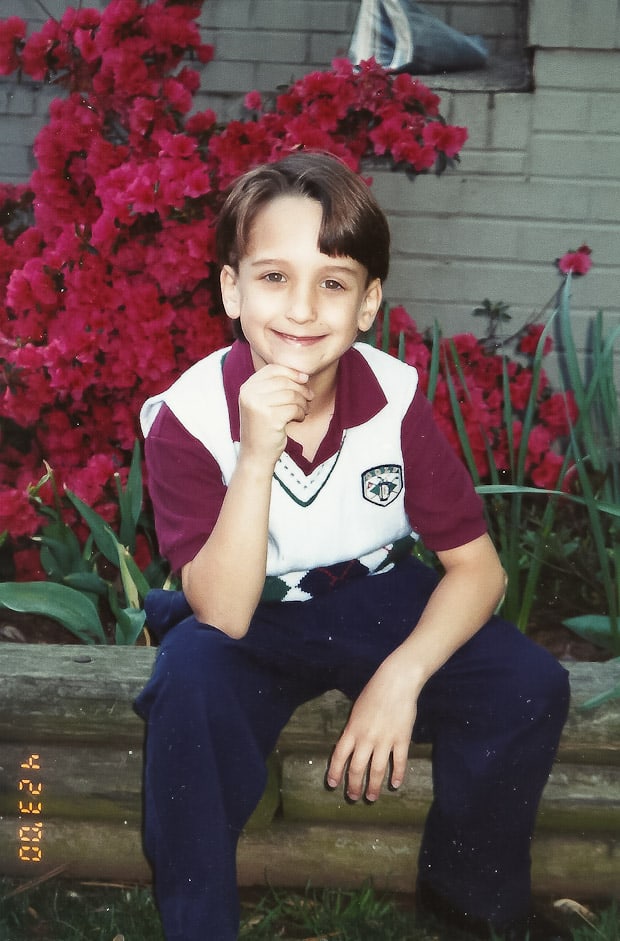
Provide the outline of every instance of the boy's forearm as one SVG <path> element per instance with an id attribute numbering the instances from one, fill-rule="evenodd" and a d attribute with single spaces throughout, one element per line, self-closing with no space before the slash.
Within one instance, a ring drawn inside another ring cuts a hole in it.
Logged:
<path id="1" fill-rule="evenodd" d="M 192 561 L 184 566 L 182 572 L 183 589 L 198 620 L 216 627 L 230 636 L 239 638 L 245 635 L 263 590 L 266 570 L 269 510 L 271 490 L 272 470 L 240 459 L 230 482 L 218 520 L 208 540 Z"/>
<path id="2" fill-rule="evenodd" d="M 489 538 L 485 536 L 471 544 L 471 551 L 455 563 L 452 553 L 443 554 L 443 562 L 447 564 L 445 574 L 438 584 L 414 630 L 396 653 L 409 660 L 413 682 L 419 692 L 426 681 L 465 643 L 473 636 L 495 611 L 505 591 L 506 577 Z"/>
<path id="3" fill-rule="evenodd" d="M 397 788 L 404 778 L 410 741 L 417 711 L 417 700 L 425 683 L 488 619 L 502 596 L 505 580 L 496 553 L 487 537 L 481 537 L 468 545 L 440 555 L 446 573 L 433 592 L 420 618 L 408 638 L 381 663 L 355 702 L 347 724 L 333 752 L 327 775 L 328 784 L 333 787 L 341 783 L 348 765 L 347 792 L 351 799 L 358 799 L 364 791 L 370 801 L 378 797 L 390 758 L 392 762 L 391 784 Z"/>

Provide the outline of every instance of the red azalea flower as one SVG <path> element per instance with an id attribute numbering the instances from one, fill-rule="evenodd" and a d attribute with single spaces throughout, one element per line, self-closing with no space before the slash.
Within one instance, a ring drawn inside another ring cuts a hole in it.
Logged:
<path id="1" fill-rule="evenodd" d="M 19 54 L 19 50 L 26 35 L 26 24 L 24 20 L 18 17 L 14 16 L 0 22 L 0 75 L 9 75 L 18 68 L 20 63 Z"/>
<path id="2" fill-rule="evenodd" d="M 531 477 L 535 486 L 548 489 L 554 489 L 557 487 L 559 475 L 563 464 L 563 460 L 561 456 L 550 450 L 548 450 L 545 454 L 540 464 L 531 471 Z"/>
<path id="3" fill-rule="evenodd" d="M 92 506 L 103 499 L 105 487 L 112 481 L 116 469 L 113 459 L 109 454 L 95 453 L 89 459 L 86 466 L 81 469 L 77 469 L 72 473 L 69 488 L 89 506 Z"/>
<path id="4" fill-rule="evenodd" d="M 437 151 L 442 152 L 449 158 L 455 157 L 462 148 L 466 141 L 468 136 L 467 128 L 463 127 L 445 125 L 440 122 L 433 122 L 425 126 L 422 133 L 424 143 L 434 147 Z"/>
<path id="5" fill-rule="evenodd" d="M 592 251 L 586 244 L 582 244 L 577 250 L 568 252 L 558 259 L 556 263 L 560 271 L 565 274 L 572 273 L 578 276 L 582 276 L 588 273 L 592 265 L 592 261 L 591 257 Z"/>
<path id="6" fill-rule="evenodd" d="M 210 109 L 206 109 L 189 117 L 186 123 L 186 133 L 198 136 L 206 133 L 212 131 L 217 121 L 217 117 L 214 111 Z"/>
<path id="7" fill-rule="evenodd" d="M 260 111 L 262 108 L 262 98 L 261 93 L 255 90 L 247 93 L 244 99 L 244 107 L 251 111 Z"/>
<path id="8" fill-rule="evenodd" d="M 101 15 L 99 11 L 94 9 L 77 9 L 69 7 L 62 16 L 61 23 L 62 29 L 68 32 L 78 30 L 94 31 L 100 24 L 101 20 Z"/>
<path id="9" fill-rule="evenodd" d="M 529 324 L 526 328 L 519 340 L 517 348 L 520 353 L 529 356 L 534 356 L 538 347 L 544 328 L 544 324 Z M 551 337 L 547 336 L 544 343 L 543 355 L 548 355 L 553 348 L 553 341 Z"/>
<path id="10" fill-rule="evenodd" d="M 43 34 L 39 33 L 31 36 L 27 41 L 22 53 L 21 60 L 21 65 L 25 73 L 35 80 L 40 81 L 45 80 L 49 69 L 49 65 L 47 57 L 54 45 L 53 41 Z"/>
<path id="11" fill-rule="evenodd" d="M 163 92 L 165 97 L 172 109 L 180 114 L 187 114 L 191 108 L 193 101 L 192 93 L 185 83 L 175 78 L 169 78 L 164 81 Z"/>
<path id="12" fill-rule="evenodd" d="M 407 75 L 410 81 L 410 92 L 415 99 L 423 108 L 427 115 L 434 117 L 439 114 L 439 108 L 440 100 L 439 96 L 435 93 L 425 84 L 418 79 L 413 79 Z M 398 91 L 398 79 L 395 83 Z"/>
<path id="13" fill-rule="evenodd" d="M 555 437 L 561 437 L 567 434 L 571 425 L 575 422 L 578 416 L 578 411 L 573 392 L 569 390 L 565 393 L 558 392 L 553 394 L 539 404 L 538 411 L 541 420 Z"/>
<path id="14" fill-rule="evenodd" d="M 195 50 L 198 60 L 202 64 L 207 64 L 212 61 L 214 54 L 214 46 L 210 44 L 200 44 Z"/>
<path id="15" fill-rule="evenodd" d="M 528 439 L 528 457 L 533 463 L 538 463 L 549 450 L 552 443 L 552 436 L 550 431 L 542 425 L 538 424 L 531 429 Z"/>
<path id="16" fill-rule="evenodd" d="M 0 491 L 0 532 L 9 531 L 14 538 L 33 535 L 40 526 L 40 519 L 31 504 L 25 490 L 19 490 L 10 488 Z"/>
<path id="17" fill-rule="evenodd" d="M 400 161 L 410 164 L 417 172 L 422 172 L 432 167 L 436 160 L 436 152 L 434 148 L 430 146 L 422 146 L 414 139 L 405 139 L 407 138 L 396 141 L 392 148 L 392 155 L 397 162 Z"/>
<path id="18" fill-rule="evenodd" d="M 532 393 L 532 380 L 533 378 L 531 370 L 521 369 L 515 376 L 511 378 L 510 385 L 510 398 L 513 406 L 519 410 L 525 409 Z"/>
<path id="19" fill-rule="evenodd" d="M 43 581 L 47 578 L 46 574 L 41 565 L 39 549 L 29 548 L 27 549 L 17 549 L 13 554 L 13 559 L 15 567 L 15 581 L 19 582 L 30 581 Z"/>

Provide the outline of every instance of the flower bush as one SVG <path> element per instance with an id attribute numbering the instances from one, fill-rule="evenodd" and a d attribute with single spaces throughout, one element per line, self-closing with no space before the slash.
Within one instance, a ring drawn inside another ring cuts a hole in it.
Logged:
<path id="1" fill-rule="evenodd" d="M 490 480 L 492 471 L 507 483 L 515 477 L 515 455 L 519 450 L 526 412 L 534 406 L 535 412 L 528 419 L 534 425 L 529 433 L 524 470 L 527 481 L 537 487 L 553 489 L 558 485 L 563 464 L 562 445 L 578 412 L 572 391 L 554 391 L 544 370 L 535 371 L 533 365 L 540 343 L 544 356 L 551 351 L 553 343 L 549 336 L 543 337 L 544 325 L 528 323 L 508 340 L 500 344 L 496 339 L 490 304 L 488 338 L 479 339 L 471 333 L 463 333 L 447 338 L 433 337 L 428 331 L 422 335 L 404 307 L 393 308 L 385 321 L 380 321 L 378 329 L 383 347 L 419 369 L 422 389 L 432 398 L 435 419 L 459 455 L 465 459 L 463 438 L 455 421 L 453 401 L 457 401 L 467 432 L 467 443 L 475 462 L 474 474 L 481 481 Z M 434 342 L 439 342 L 437 375 L 433 377 L 430 390 L 432 349 Z M 508 381 L 510 398 L 510 425 L 507 424 L 506 389 Z"/>
<path id="2" fill-rule="evenodd" d="M 439 111 L 439 98 L 411 76 L 389 74 L 370 60 L 358 69 L 346 61 L 336 61 L 331 71 L 308 74 L 266 106 L 256 92 L 247 95 L 248 118 L 221 125 L 212 111 L 191 112 L 200 77 L 192 63 L 208 64 L 213 48 L 202 43 L 196 21 L 202 3 L 188 0 L 112 0 L 103 11 L 71 8 L 30 36 L 21 17 L 0 21 L 0 75 L 19 71 L 38 81 L 56 82 L 66 93 L 51 103 L 49 120 L 34 145 L 37 166 L 27 187 L 0 187 L 0 285 L 4 314 L 0 329 L 1 460 L 0 465 L 0 532 L 8 532 L 16 564 L 15 577 L 32 576 L 32 552 L 25 538 L 35 533 L 41 522 L 28 497 L 28 485 L 40 477 L 45 459 L 57 478 L 111 522 L 116 510 L 111 483 L 115 472 L 126 473 L 141 401 L 163 387 L 192 362 L 228 341 L 228 326 L 218 306 L 212 223 L 227 185 L 243 170 L 299 148 L 328 149 L 359 171 L 363 158 L 376 157 L 413 174 L 446 169 L 466 140 L 466 129 L 447 125 Z"/>

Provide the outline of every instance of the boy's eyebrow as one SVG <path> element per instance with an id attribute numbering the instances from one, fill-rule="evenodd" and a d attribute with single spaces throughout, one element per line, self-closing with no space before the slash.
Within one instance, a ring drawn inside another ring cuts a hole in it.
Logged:
<path id="1" fill-rule="evenodd" d="M 327 262 L 323 265 L 323 268 L 332 272 L 355 273 L 356 267 L 359 263 L 352 258 L 348 264 L 342 256 L 338 256 L 334 264 Z M 250 267 L 255 268 L 267 265 L 277 267 L 285 266 L 289 263 L 287 259 L 266 257 L 266 258 L 260 257 L 250 262 Z"/>

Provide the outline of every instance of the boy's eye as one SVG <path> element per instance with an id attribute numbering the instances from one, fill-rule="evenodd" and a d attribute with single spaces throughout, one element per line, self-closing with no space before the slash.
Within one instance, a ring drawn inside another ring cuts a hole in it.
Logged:
<path id="1" fill-rule="evenodd" d="M 342 290 L 343 286 L 340 282 L 334 279 L 326 279 L 323 283 L 324 287 L 330 290 Z"/>
<path id="2" fill-rule="evenodd" d="M 281 273 L 277 272 L 269 272 L 263 276 L 266 281 L 270 283 L 280 283 L 284 282 L 285 278 Z"/>

